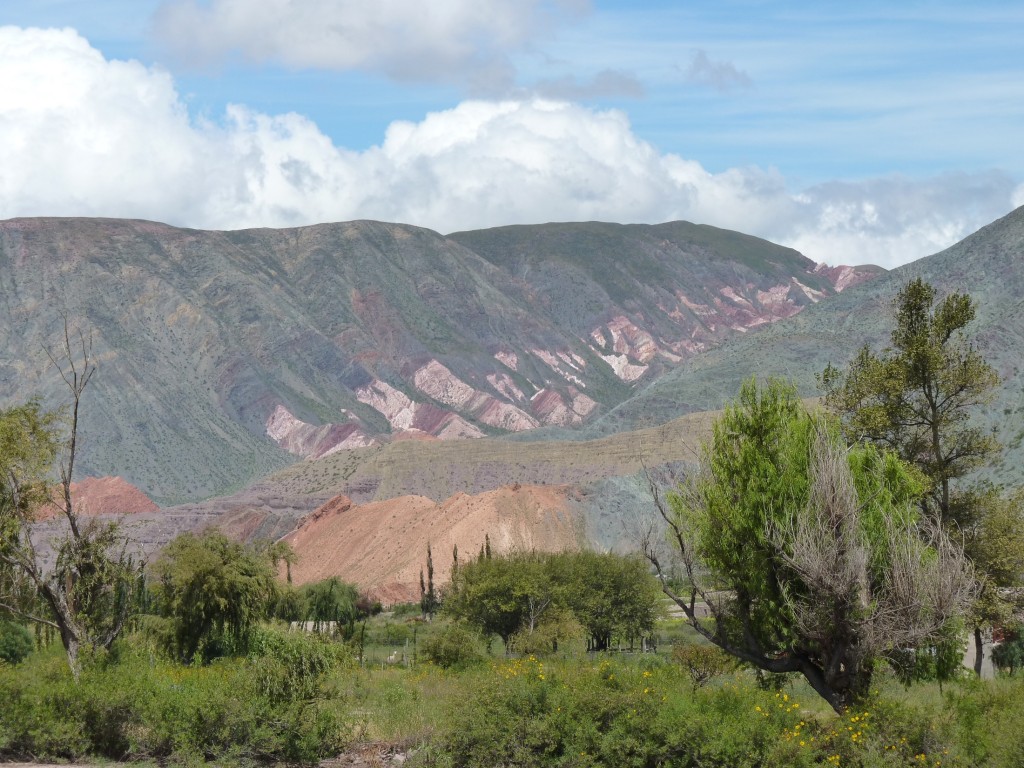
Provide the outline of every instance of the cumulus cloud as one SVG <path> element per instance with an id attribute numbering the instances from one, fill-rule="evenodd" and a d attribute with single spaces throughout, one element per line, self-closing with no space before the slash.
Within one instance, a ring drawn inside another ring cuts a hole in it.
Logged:
<path id="1" fill-rule="evenodd" d="M 37 215 L 139 217 L 199 228 L 226 229 L 369 218 L 418 224 L 444 232 L 507 224 L 567 220 L 650 222 L 682 219 L 734 229 L 792 245 L 818 261 L 896 265 L 941 249 L 1007 211 L 1021 196 L 1020 188 L 1002 174 L 949 175 L 922 180 L 891 178 L 828 184 L 793 192 L 778 172 L 746 167 L 713 174 L 694 161 L 663 152 L 636 136 L 625 113 L 551 100 L 467 101 L 414 122 L 392 122 L 379 145 L 358 152 L 338 146 L 310 120 L 298 114 L 267 115 L 236 104 L 217 123 L 191 118 L 167 73 L 132 62 L 108 61 L 72 30 L 23 30 L 9 27 L 0 31 L 0 218 Z"/>
<path id="2" fill-rule="evenodd" d="M 749 88 L 753 82 L 747 73 L 738 69 L 734 64 L 724 61 L 715 61 L 710 59 L 705 50 L 697 50 L 694 55 L 686 72 L 688 82 L 709 86 L 719 91 L 727 91 L 733 88 Z"/>
<path id="3" fill-rule="evenodd" d="M 154 29 L 159 39 L 186 61 L 214 63 L 236 54 L 254 62 L 271 62 L 294 68 L 373 71 L 401 80 L 438 80 L 463 82 L 469 77 L 469 85 L 484 90 L 511 86 L 515 74 L 507 55 L 520 50 L 567 19 L 586 11 L 588 0 L 350 0 L 261 0 L 257 7 L 251 0 L 215 0 L 202 4 L 195 0 L 165 0 L 154 16 Z"/>

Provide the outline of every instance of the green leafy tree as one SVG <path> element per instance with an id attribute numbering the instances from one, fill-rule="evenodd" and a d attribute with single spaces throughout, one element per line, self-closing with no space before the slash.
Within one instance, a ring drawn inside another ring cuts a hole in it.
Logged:
<path id="1" fill-rule="evenodd" d="M 544 613 L 555 602 L 555 588 L 546 572 L 542 558 L 535 554 L 514 553 L 505 557 L 482 558 L 460 567 L 456 579 L 452 581 L 447 592 L 443 610 L 450 617 L 467 621 L 485 634 L 497 634 L 503 641 L 506 651 L 510 650 L 510 639 L 523 628 L 530 633 L 539 625 Z"/>
<path id="2" fill-rule="evenodd" d="M 974 410 L 990 402 L 1001 379 L 968 340 L 965 331 L 976 315 L 976 303 L 966 294 L 952 293 L 939 301 L 934 287 L 919 278 L 907 283 L 894 301 L 895 326 L 891 336 L 891 346 L 878 355 L 865 345 L 844 373 L 829 365 L 820 378 L 827 406 L 840 416 L 849 442 L 868 441 L 895 451 L 903 460 L 920 469 L 928 483 L 922 500 L 922 507 L 956 535 L 966 534 L 969 555 L 974 562 L 981 587 L 974 613 L 975 667 L 980 675 L 983 656 L 983 629 L 1005 619 L 1006 601 L 999 597 L 1000 591 L 1018 586 L 1021 570 L 1004 567 L 1008 551 L 1024 548 L 1024 531 L 1019 524 L 1008 525 L 997 535 L 1000 525 L 989 524 L 984 518 L 993 514 L 1002 523 L 1012 523 L 1005 515 L 1006 504 L 993 489 L 970 482 L 971 473 L 999 453 L 1000 447 L 993 433 L 970 423 Z"/>
<path id="3" fill-rule="evenodd" d="M 308 604 L 301 590 L 289 584 L 279 591 L 279 595 L 274 605 L 273 612 L 274 617 L 288 623 L 305 621 L 308 611 Z"/>
<path id="4" fill-rule="evenodd" d="M 651 632 L 658 614 L 659 592 L 648 566 L 641 558 L 589 552 L 567 552 L 558 554 L 518 553 L 487 558 L 461 566 L 446 595 L 443 611 L 451 617 L 467 621 L 485 634 L 498 634 L 507 648 L 534 652 L 557 650 L 558 643 L 585 632 L 593 650 L 607 650 L 615 636 L 631 640 Z"/>
<path id="5" fill-rule="evenodd" d="M 286 583 L 292 585 L 292 566 L 297 562 L 298 557 L 291 545 L 285 540 L 272 541 L 263 540 L 256 543 L 256 549 L 264 553 L 270 560 L 275 570 L 279 567 L 280 563 L 284 562 L 286 570 Z"/>
<path id="6" fill-rule="evenodd" d="M 70 391 L 70 404 L 60 411 L 45 411 L 37 400 L 0 411 L 0 611 L 59 633 L 73 675 L 79 676 L 81 648 L 97 651 L 109 649 L 123 630 L 138 603 L 133 597 L 140 568 L 131 555 L 118 524 L 94 519 L 83 521 L 72 498 L 72 483 L 78 444 L 78 423 L 83 394 L 96 370 L 88 337 L 72 332 L 65 318 L 62 350 L 49 358 Z M 54 558 L 41 557 L 31 536 L 32 526 L 44 511 L 57 515 L 64 528 L 52 542 Z"/>
<path id="7" fill-rule="evenodd" d="M 183 661 L 201 660 L 205 662 L 219 655 L 245 651 L 250 633 L 259 621 L 267 617 L 277 597 L 274 566 L 266 553 L 233 541 L 215 528 L 199 534 L 184 533 L 169 543 L 151 568 L 155 593 L 165 615 L 171 619 L 174 650 Z"/>
<path id="8" fill-rule="evenodd" d="M 934 641 L 950 621 L 961 615 L 971 594 L 972 577 L 961 548 L 953 544 L 943 530 L 919 518 L 916 505 L 922 488 L 918 478 L 897 456 L 865 444 L 847 450 L 836 427 L 825 415 L 805 412 L 792 386 L 771 380 L 762 390 L 750 379 L 714 425 L 712 438 L 704 445 L 700 469 L 664 503 L 652 483 L 658 510 L 668 527 L 668 548 L 648 530 L 644 543 L 646 554 L 662 578 L 664 592 L 682 609 L 697 632 L 729 654 L 767 673 L 799 673 L 838 712 L 868 692 L 875 660 Z M 665 578 L 672 553 L 681 560 L 688 581 L 684 589 L 674 591 Z"/>
<path id="9" fill-rule="evenodd" d="M 1013 632 L 1001 643 L 995 646 L 993 650 L 993 662 L 998 669 L 1007 674 L 1014 675 L 1018 669 L 1024 667 L 1024 637 L 1017 632 Z"/>
<path id="10" fill-rule="evenodd" d="M 991 401 L 1000 377 L 967 340 L 964 330 L 975 317 L 976 305 L 967 294 L 954 293 L 938 301 L 934 287 L 919 278 L 905 285 L 894 302 L 895 324 L 889 348 L 878 354 L 863 346 L 845 373 L 829 365 L 821 376 L 827 406 L 839 415 L 851 442 L 867 440 L 895 451 L 903 460 L 919 468 L 930 482 L 925 499 L 930 512 L 945 522 L 967 523 L 980 512 L 968 503 L 973 498 L 967 494 L 958 499 L 953 485 L 1000 451 L 994 435 L 969 423 L 974 409 Z"/>
<path id="11" fill-rule="evenodd" d="M 554 580 L 565 585 L 563 591 L 565 602 L 589 636 L 589 650 L 604 651 L 610 649 L 614 637 L 621 638 L 631 642 L 652 632 L 659 613 L 660 591 L 657 581 L 650 575 L 650 566 L 642 557 L 632 556 L 624 557 L 610 553 L 580 552 L 552 556 L 550 563 Z"/>
<path id="12" fill-rule="evenodd" d="M 979 498 L 972 501 L 972 505 L 986 512 L 976 516 L 963 530 L 966 553 L 974 564 L 978 582 L 978 593 L 970 614 L 975 644 L 975 671 L 979 676 L 982 672 L 984 639 L 983 633 L 986 628 L 1006 626 L 1019 621 L 1024 595 L 1024 489 L 1006 497 L 990 486 L 972 490 Z"/>

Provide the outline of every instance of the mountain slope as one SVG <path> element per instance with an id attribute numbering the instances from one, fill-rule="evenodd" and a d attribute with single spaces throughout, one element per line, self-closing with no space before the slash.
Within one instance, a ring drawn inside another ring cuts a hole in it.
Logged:
<path id="1" fill-rule="evenodd" d="M 49 405 L 64 399 L 44 350 L 58 348 L 62 314 L 91 334 L 100 369 L 84 399 L 81 475 L 120 475 L 163 505 L 229 492 L 300 457 L 314 457 L 402 436 L 447 439 L 510 434 L 543 426 L 576 427 L 627 399 L 634 389 L 687 356 L 733 334 L 793 313 L 830 291 L 831 278 L 797 253 L 748 236 L 681 223 L 650 228 L 592 224 L 508 228 L 446 237 L 412 226 L 363 221 L 279 230 L 205 232 L 140 221 L 89 219 L 17 219 L 0 224 L 0 404 L 41 394 Z"/>
<path id="2" fill-rule="evenodd" d="M 448 235 L 531 286 L 541 306 L 563 327 L 588 340 L 613 364 L 625 366 L 638 377 L 651 369 L 648 381 L 679 361 L 710 348 L 730 336 L 793 315 L 822 298 L 885 272 L 878 267 L 823 269 L 796 251 L 736 232 L 680 221 L 657 225 L 623 225 L 595 222 L 503 227 Z"/>
<path id="3" fill-rule="evenodd" d="M 901 287 L 918 275 L 936 286 L 941 295 L 954 291 L 969 292 L 978 304 L 977 318 L 967 331 L 979 350 L 1004 379 L 994 404 L 978 416 L 982 423 L 999 427 L 998 435 L 1007 448 L 1003 461 L 990 470 L 998 481 L 1020 483 L 1024 478 L 1021 460 L 1024 454 L 1024 396 L 1019 379 L 1024 355 L 1024 208 L 1020 208 L 942 252 L 909 264 L 745 338 L 733 338 L 707 353 L 690 359 L 591 425 L 584 434 L 589 436 L 658 423 L 687 412 L 719 408 L 734 397 L 742 381 L 750 376 L 783 376 L 796 381 L 804 395 L 816 395 L 815 376 L 829 363 L 844 367 L 863 343 L 879 350 L 887 345 L 892 327 L 892 304 Z"/>

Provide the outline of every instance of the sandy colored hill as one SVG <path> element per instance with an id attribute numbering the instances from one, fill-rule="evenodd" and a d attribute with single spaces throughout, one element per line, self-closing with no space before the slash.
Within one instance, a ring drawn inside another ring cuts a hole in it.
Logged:
<path id="1" fill-rule="evenodd" d="M 109 477 L 88 477 L 71 485 L 73 506 L 78 514 L 89 516 L 135 514 L 158 511 L 159 507 L 139 489 L 122 478 Z M 38 519 L 48 519 L 58 513 L 56 508 L 51 507 L 41 512 Z"/>
<path id="2" fill-rule="evenodd" d="M 578 548 L 581 543 L 581 520 L 569 507 L 567 486 L 512 485 L 472 496 L 461 492 L 439 504 L 423 496 L 408 496 L 356 506 L 345 496 L 335 497 L 306 518 L 287 538 L 300 558 L 291 571 L 298 585 L 333 576 L 355 583 L 385 603 L 419 600 L 419 573 L 425 566 L 428 542 L 432 549 L 437 587 L 449 581 L 455 545 L 463 560 L 476 557 L 487 535 L 495 553 L 523 550 L 558 551 Z"/>

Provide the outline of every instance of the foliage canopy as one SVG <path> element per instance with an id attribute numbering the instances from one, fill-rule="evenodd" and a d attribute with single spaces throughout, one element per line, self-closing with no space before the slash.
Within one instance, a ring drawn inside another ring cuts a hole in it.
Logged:
<path id="1" fill-rule="evenodd" d="M 915 503 L 922 489 L 919 476 L 895 455 L 868 444 L 845 448 L 836 425 L 823 414 L 805 412 L 791 385 L 772 380 L 762 389 L 751 379 L 714 425 L 712 438 L 705 444 L 700 470 L 663 504 L 656 494 L 672 545 L 669 553 L 649 534 L 644 548 L 660 574 L 674 555 L 682 559 L 689 585 L 678 594 L 666 584 L 665 592 L 682 608 L 698 633 L 736 657 L 768 672 L 798 672 L 838 711 L 867 692 L 875 660 L 937 638 L 948 621 L 962 613 L 973 583 L 963 553 L 942 531 L 917 518 Z"/>
<path id="2" fill-rule="evenodd" d="M 445 597 L 443 608 L 447 615 L 466 621 L 486 634 L 497 634 L 509 649 L 512 642 L 520 649 L 540 650 L 537 637 L 551 650 L 556 649 L 558 642 L 584 631 L 592 650 L 607 650 L 615 637 L 632 640 L 651 632 L 658 614 L 659 589 L 642 558 L 590 552 L 566 552 L 557 554 L 515 553 L 503 557 L 495 556 L 460 565 Z"/>
<path id="3" fill-rule="evenodd" d="M 895 326 L 889 347 L 879 355 L 865 345 L 858 353 L 845 374 L 830 365 L 821 376 L 827 406 L 839 415 L 851 442 L 867 440 L 895 451 L 903 460 L 919 468 L 928 480 L 927 497 L 930 506 L 943 522 L 967 523 L 973 512 L 969 505 L 959 505 L 950 487 L 1000 450 L 995 436 L 969 423 L 974 408 L 990 402 L 1000 377 L 967 340 L 964 330 L 976 315 L 976 305 L 969 295 L 953 293 L 938 301 L 934 287 L 919 278 L 906 284 L 894 301 Z"/>
<path id="4" fill-rule="evenodd" d="M 154 590 L 163 614 L 172 620 L 174 645 L 178 656 L 186 662 L 196 659 L 207 661 L 231 648 L 245 649 L 252 629 L 267 616 L 276 596 L 275 573 L 271 559 L 266 553 L 233 541 L 215 528 L 197 535 L 190 532 L 182 534 L 168 544 L 150 569 L 155 581 Z"/>

